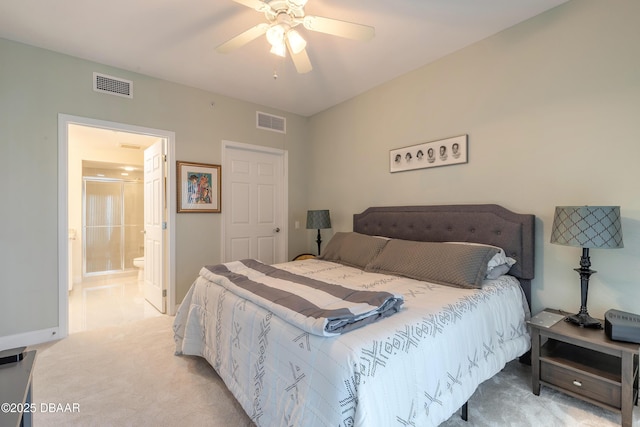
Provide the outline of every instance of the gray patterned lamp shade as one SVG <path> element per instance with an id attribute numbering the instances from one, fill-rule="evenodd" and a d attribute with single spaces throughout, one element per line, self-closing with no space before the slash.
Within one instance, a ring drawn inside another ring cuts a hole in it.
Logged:
<path id="1" fill-rule="evenodd" d="M 560 206 L 555 208 L 555 212 L 551 236 L 551 243 L 586 248 L 623 248 L 623 240 L 619 206 Z"/>
<path id="2" fill-rule="evenodd" d="M 331 222 L 330 217 L 329 210 L 309 210 L 307 213 L 307 220 L 306 229 L 326 229 L 331 228 Z"/>

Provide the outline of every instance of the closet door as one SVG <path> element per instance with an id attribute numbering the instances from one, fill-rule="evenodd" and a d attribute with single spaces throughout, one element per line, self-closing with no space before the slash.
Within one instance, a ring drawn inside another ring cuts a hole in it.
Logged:
<path id="1" fill-rule="evenodd" d="M 285 152 L 244 145 L 229 147 L 225 147 L 224 155 L 225 159 L 222 169 L 223 195 L 222 211 L 224 216 L 223 239 L 223 258 L 225 262 L 248 258 L 255 258 L 267 264 L 277 263 L 286 261 L 287 225 L 286 216 L 286 181 Z"/>

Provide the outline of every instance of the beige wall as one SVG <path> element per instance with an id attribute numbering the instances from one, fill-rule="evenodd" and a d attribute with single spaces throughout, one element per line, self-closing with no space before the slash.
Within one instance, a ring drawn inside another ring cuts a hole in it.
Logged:
<path id="1" fill-rule="evenodd" d="M 177 160 L 220 164 L 222 139 L 289 150 L 289 221 L 302 220 L 307 207 L 308 118 L 294 115 L 177 84 L 0 39 L 0 186 L 3 202 L 0 218 L 3 226 L 0 230 L 0 338 L 58 327 L 58 117 L 59 113 L 176 132 L 175 155 Z M 220 214 L 176 214 L 176 300 L 181 301 L 203 263 L 220 262 Z M 134 81 L 134 99 L 95 93 L 92 89 L 92 72 L 99 72 Z M 255 110 L 287 116 L 287 134 L 258 130 L 255 126 Z M 291 254 L 308 251 L 308 230 L 294 230 L 290 225 L 289 250 Z"/>
<path id="2" fill-rule="evenodd" d="M 592 276 L 588 304 L 591 314 L 601 316 L 609 307 L 640 313 L 640 199 L 638 189 L 640 178 L 640 25 L 640 2 L 633 0 L 575 0 L 388 83 L 311 118 L 314 166 L 310 182 L 310 206 L 330 208 L 335 231 L 351 230 L 351 215 L 373 205 L 475 203 L 498 203 L 510 209 L 537 215 L 537 265 L 533 291 L 533 308 L 553 307 L 575 312 L 580 306 L 578 267 L 580 249 L 549 244 L 553 211 L 556 205 L 621 205 L 625 246 L 624 250 L 591 250 L 593 269 L 599 272 Z M 469 134 L 469 164 L 389 174 L 388 150 L 462 134 Z"/>

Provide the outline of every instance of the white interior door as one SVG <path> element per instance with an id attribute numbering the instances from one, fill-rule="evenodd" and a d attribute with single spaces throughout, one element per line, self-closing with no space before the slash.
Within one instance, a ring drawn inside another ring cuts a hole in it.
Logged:
<path id="1" fill-rule="evenodd" d="M 163 272 L 164 237 L 165 221 L 164 217 L 165 213 L 164 205 L 165 191 L 164 186 L 165 168 L 164 141 L 160 140 L 144 151 L 144 227 L 145 239 L 144 254 L 145 259 L 144 274 L 144 297 L 148 301 L 162 313 L 166 313 L 166 290 Z"/>
<path id="2" fill-rule="evenodd" d="M 237 146 L 224 145 L 223 180 L 223 207 L 224 217 L 223 258 L 224 262 L 248 258 L 255 258 L 267 264 L 286 262 L 286 241 L 287 237 L 286 222 L 286 152 L 272 150 L 263 150 L 259 147 L 241 145 Z"/>

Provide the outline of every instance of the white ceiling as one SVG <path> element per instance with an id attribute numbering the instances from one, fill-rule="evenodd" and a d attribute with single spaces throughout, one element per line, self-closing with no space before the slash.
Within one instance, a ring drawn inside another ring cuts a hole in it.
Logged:
<path id="1" fill-rule="evenodd" d="M 306 116 L 312 115 L 399 76 L 561 4 L 566 0 L 308 0 L 305 13 L 375 26 L 376 35 L 371 41 L 361 42 L 309 31 L 301 27 L 300 32 L 307 41 L 307 52 L 313 66 L 311 73 L 297 74 L 290 58 L 282 59 L 270 54 L 268 42 L 262 37 L 229 54 L 216 53 L 215 47 L 243 31 L 266 20 L 263 14 L 231 0 L 113 0 L 106 1 L 47 0 L 1 0 L 0 5 L 0 37 L 63 53 Z"/>
<path id="2" fill-rule="evenodd" d="M 77 143 L 91 143 L 94 150 L 123 150 L 124 152 L 133 150 L 142 152 L 154 143 L 158 141 L 158 137 L 135 133 L 74 124 L 70 124 L 68 128 L 68 139 L 71 141 L 77 141 Z M 144 156 L 140 155 L 141 160 Z"/>
<path id="3" fill-rule="evenodd" d="M 127 163 L 114 163 L 84 160 L 83 166 L 98 169 L 122 169 L 126 166 L 133 167 L 135 171 L 143 170 L 144 156 L 143 151 L 159 140 L 158 137 L 95 127 L 74 124 L 70 124 L 68 128 L 68 137 L 69 149 L 72 150 L 80 144 L 89 144 L 95 152 L 110 152 L 115 154 L 111 158 L 129 159 Z M 131 161 L 132 158 L 138 158 L 138 161 Z"/>

